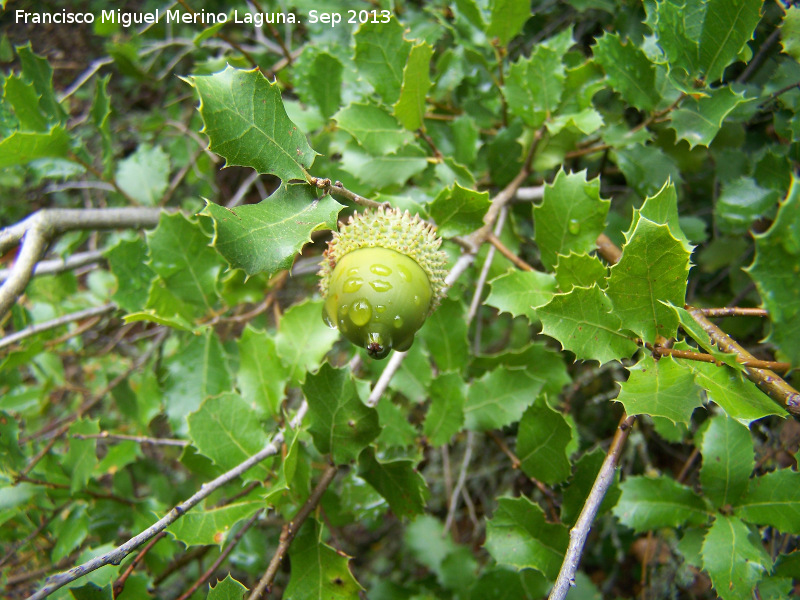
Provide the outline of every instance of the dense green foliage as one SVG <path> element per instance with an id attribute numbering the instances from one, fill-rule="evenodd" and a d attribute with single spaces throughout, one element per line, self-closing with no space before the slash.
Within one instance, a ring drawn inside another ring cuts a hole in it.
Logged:
<path id="1" fill-rule="evenodd" d="M 294 25 L 238 23 L 250 5 L 186 1 L 170 9 L 230 15 L 227 24 L 167 23 L 164 6 L 143 1 L 136 14 L 161 9 L 161 21 L 151 25 L 100 23 L 101 2 L 92 3 L 95 25 L 18 25 L 1 30 L 0 213 L 4 295 L 13 306 L 0 320 L 0 596 L 22 599 L 46 586 L 46 577 L 98 557 L 112 563 L 60 584 L 53 599 L 237 598 L 257 585 L 273 556 L 284 557 L 270 583 L 275 598 L 489 599 L 546 597 L 560 573 L 571 534 L 608 452 L 621 466 L 594 519 L 569 600 L 608 598 L 785 599 L 800 581 L 797 392 L 788 386 L 800 356 L 800 8 L 771 0 L 462 0 L 452 3 L 307 1 L 254 3 L 261 11 L 297 17 Z M 437 224 L 453 283 L 406 353 L 376 362 L 324 324 L 316 270 L 336 220 L 384 202 Z M 86 211 L 18 233 L 37 209 L 110 209 L 141 206 L 140 218 L 82 226 Z M 45 237 L 33 260 L 87 258 L 81 265 L 33 275 L 22 293 L 9 291 L 38 235 Z M 765 316 L 734 316 L 708 325 L 700 307 L 766 308 Z M 110 552 L 166 515 L 174 515 L 164 534 L 154 530 L 118 556 Z M 779 374 L 743 364 L 754 357 L 725 341 L 722 329 Z M 27 328 L 65 316 L 62 325 L 42 331 Z M 343 17 L 338 25 L 313 18 L 324 12 Z"/>

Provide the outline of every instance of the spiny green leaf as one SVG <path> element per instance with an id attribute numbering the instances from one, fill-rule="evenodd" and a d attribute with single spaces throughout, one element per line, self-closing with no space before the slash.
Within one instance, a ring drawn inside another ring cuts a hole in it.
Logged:
<path id="1" fill-rule="evenodd" d="M 615 314 L 621 317 L 626 327 L 639 334 L 645 341 L 653 343 L 659 335 L 669 339 L 677 333 L 678 319 L 672 310 L 661 302 L 670 302 L 676 305 L 683 305 L 685 298 L 690 254 L 679 240 L 673 236 L 668 226 L 656 224 L 645 218 L 640 218 L 623 249 L 621 260 L 611 268 L 606 292 L 613 303 Z"/>
<path id="2" fill-rule="evenodd" d="M 630 228 L 624 235 L 629 239 L 641 216 L 657 224 L 667 225 L 672 235 L 682 243 L 687 252 L 691 252 L 693 248 L 681 228 L 677 204 L 678 200 L 676 187 L 671 179 L 667 179 L 659 191 L 653 195 L 647 197 L 640 208 L 635 210 Z"/>
<path id="3" fill-rule="evenodd" d="M 180 213 L 162 213 L 157 228 L 146 233 L 149 256 L 148 266 L 162 278 L 170 293 L 180 300 L 195 305 L 203 314 L 211 311 L 218 301 L 217 280 L 223 264 L 216 252 L 209 246 L 210 240 L 196 222 L 191 221 Z"/>
<path id="4" fill-rule="evenodd" d="M 339 59 L 328 52 L 310 44 L 305 46 L 302 53 L 295 64 L 295 75 L 293 79 L 296 91 L 302 100 L 307 104 L 317 106 L 323 118 L 329 118 L 338 110 L 341 104 L 342 73 L 344 68 Z"/>
<path id="5" fill-rule="evenodd" d="M 25 79 L 32 82 L 37 93 L 40 97 L 38 104 L 43 113 L 48 117 L 50 123 L 63 123 L 67 119 L 67 114 L 58 102 L 54 92 L 52 80 L 53 69 L 47 59 L 34 53 L 30 43 L 16 48 L 22 67 L 22 74 Z"/>
<path id="6" fill-rule="evenodd" d="M 546 185 L 542 205 L 534 206 L 533 213 L 535 224 L 535 240 L 541 253 L 542 262 L 548 270 L 552 269 L 558 261 L 558 255 L 565 255 L 571 252 L 582 253 L 595 250 L 597 237 L 603 232 L 610 202 L 600 198 L 600 179 L 587 180 L 585 171 L 568 174 L 560 169 L 551 185 Z"/>
<path id="7" fill-rule="evenodd" d="M 607 75 L 609 83 L 614 90 L 618 91 L 625 100 L 637 108 L 647 111 L 654 109 L 661 99 L 656 88 L 655 81 L 656 73 L 655 66 L 641 49 L 629 40 L 624 44 L 617 34 L 607 33 L 598 40 L 593 52 L 595 59 L 603 68 Z"/>
<path id="8" fill-rule="evenodd" d="M 105 252 L 110 268 L 117 281 L 117 289 L 112 298 L 119 307 L 129 312 L 134 312 L 142 310 L 147 302 L 150 286 L 155 274 L 143 259 L 147 252 L 147 246 L 144 240 L 139 237 L 134 240 L 121 240 L 114 246 Z"/>
<path id="9" fill-rule="evenodd" d="M 24 81 L 21 76 L 11 74 L 5 80 L 3 88 L 3 99 L 13 111 L 19 123 L 20 128 L 25 131 L 43 132 L 48 130 L 48 119 L 41 111 L 39 107 L 39 95 L 34 87 L 33 83 Z"/>
<path id="10" fill-rule="evenodd" d="M 320 526 L 312 519 L 305 523 L 290 547 L 291 573 L 288 585 L 285 590 L 285 597 L 299 600 L 358 600 L 361 587 L 352 574 L 349 568 L 349 557 L 325 544 L 320 540 Z"/>
<path id="11" fill-rule="evenodd" d="M 605 287 L 608 271 L 606 266 L 595 256 L 591 256 L 585 253 L 579 254 L 571 252 L 567 256 L 559 255 L 557 264 L 555 266 L 555 278 L 559 289 L 563 292 L 568 292 L 574 287 L 591 287 L 596 284 L 601 287 Z"/>
<path id="12" fill-rule="evenodd" d="M 532 128 L 539 128 L 556 110 L 561 98 L 565 76 L 560 53 L 543 45 L 538 45 L 528 58 L 522 58 L 511 65 L 503 92 L 510 110 Z"/>
<path id="13" fill-rule="evenodd" d="M 703 459 L 700 476 L 704 494 L 719 508 L 736 503 L 745 491 L 754 466 L 754 454 L 752 438 L 748 429 L 736 421 L 724 415 L 716 415 L 711 420 L 710 424 L 703 434 L 701 451 Z"/>
<path id="14" fill-rule="evenodd" d="M 501 367 L 492 371 L 480 379 L 473 382 L 469 388 L 464 411 L 466 428 L 477 431 L 484 431 L 501 428 L 519 420 L 526 408 L 534 402 L 542 388 L 544 382 L 531 378 L 524 369 L 509 369 Z"/>
<path id="15" fill-rule="evenodd" d="M 735 509 L 736 515 L 749 522 L 764 526 L 771 526 L 783 533 L 796 535 L 800 534 L 800 474 L 790 469 L 780 469 L 750 480 L 746 494 L 738 502 Z"/>
<path id="16" fill-rule="evenodd" d="M 567 294 L 556 294 L 549 303 L 535 310 L 543 325 L 542 333 L 558 340 L 564 349 L 571 351 L 581 360 L 596 360 L 602 363 L 629 357 L 636 351 L 637 347 L 628 334 L 622 328 L 622 320 L 612 310 L 611 301 L 598 286 L 587 288 L 575 287 Z"/>
<path id="17" fill-rule="evenodd" d="M 490 281 L 491 292 L 484 303 L 496 308 L 501 312 L 506 312 L 516 317 L 523 315 L 527 317 L 529 321 L 534 322 L 538 321 L 535 308 L 548 303 L 553 297 L 556 291 L 556 280 L 553 275 L 536 271 L 523 271 L 516 269 L 511 269 L 506 273 Z"/>
<path id="18" fill-rule="evenodd" d="M 278 415 L 288 377 L 287 371 L 281 362 L 277 353 L 275 339 L 266 333 L 246 326 L 238 343 L 239 353 L 239 368 L 236 379 L 243 398 L 251 408 L 261 416 L 265 415 L 274 416 Z"/>
<path id="19" fill-rule="evenodd" d="M 575 462 L 573 468 L 574 474 L 571 481 L 563 493 L 563 501 L 561 507 L 561 521 L 566 524 L 574 524 L 582 510 L 606 456 L 602 448 L 597 448 L 583 455 L 579 460 Z M 618 485 L 619 477 L 618 470 L 615 474 L 614 481 L 608 491 L 598 511 L 598 515 L 602 515 L 616 505 L 620 494 Z"/>
<path id="20" fill-rule="evenodd" d="M 788 7 L 781 24 L 781 41 L 783 52 L 793 57 L 795 60 L 800 61 L 800 8 L 797 5 Z"/>
<path id="21" fill-rule="evenodd" d="M 424 41 L 411 47 L 403 73 L 403 82 L 399 98 L 393 106 L 394 114 L 403 126 L 408 130 L 413 131 L 423 126 L 427 94 L 431 86 L 430 75 L 430 63 L 433 52 L 433 47 Z"/>
<path id="22" fill-rule="evenodd" d="M 118 185 L 126 194 L 142 205 L 153 206 L 157 204 L 168 187 L 169 183 L 170 165 L 169 155 L 160 147 L 141 144 L 134 153 L 119 162 L 115 178 Z"/>
<path id="23" fill-rule="evenodd" d="M 466 386 L 461 376 L 456 373 L 445 373 L 431 381 L 429 388 L 430 403 L 423 427 L 423 432 L 431 445 L 437 447 L 448 443 L 452 437 L 460 430 L 464 422 L 464 407 L 466 400 Z"/>
<path id="24" fill-rule="evenodd" d="M 542 382 L 543 386 L 542 391 L 552 396 L 559 395 L 563 387 L 570 384 L 572 380 L 567 372 L 562 354 L 554 350 L 541 342 L 533 342 L 524 347 L 490 355 L 478 355 L 473 358 L 472 366 L 483 371 L 490 371 L 499 366 L 503 366 L 513 369 L 523 369 L 526 375 L 531 378 Z"/>
<path id="25" fill-rule="evenodd" d="M 379 435 L 380 431 L 378 415 L 375 409 L 365 406 L 359 397 L 356 386 L 348 369 L 335 369 L 325 362 L 317 374 L 308 376 L 302 387 L 309 405 L 310 423 L 309 430 L 319 451 L 325 454 L 331 453 L 336 464 L 348 463 L 356 458 L 363 448 Z"/>
<path id="26" fill-rule="evenodd" d="M 361 452 L 358 461 L 359 465 L 358 474 L 384 497 L 397 517 L 411 516 L 423 513 L 428 493 L 428 489 L 423 478 L 414 468 L 414 461 L 407 459 L 401 459 L 382 462 L 376 459 L 375 451 L 371 446 Z"/>
<path id="27" fill-rule="evenodd" d="M 770 338 L 787 356 L 794 365 L 800 364 L 800 288 L 797 284 L 800 267 L 800 179 L 794 177 L 786 197 L 779 207 L 777 217 L 767 232 L 756 236 L 756 254 L 754 263 L 746 270 L 755 282 L 762 299 L 763 305 L 769 312 L 772 325 Z"/>
<path id="28" fill-rule="evenodd" d="M 531 4 L 525 0 L 495 0 L 491 5 L 491 14 L 488 26 L 486 30 L 487 36 L 498 38 L 501 45 L 505 46 L 519 33 L 526 22 L 531 15 Z"/>
<path id="29" fill-rule="evenodd" d="M 95 434 L 99 433 L 99 420 L 78 419 L 69 427 L 69 449 L 63 460 L 65 471 L 70 474 L 71 480 L 70 490 L 74 494 L 84 488 L 97 464 L 96 447 L 96 439 L 79 439 L 74 436 L 78 435 Z"/>
<path id="30" fill-rule="evenodd" d="M 166 378 L 164 389 L 164 398 L 167 414 L 176 432 L 185 432 L 187 426 L 185 418 L 188 414 L 195 411 L 207 397 L 217 395 L 230 389 L 231 381 L 226 358 L 220 340 L 214 332 L 207 329 L 203 334 L 196 336 L 189 336 L 188 343 L 183 338 L 183 343 L 177 353 L 165 360 Z"/>
<path id="31" fill-rule="evenodd" d="M 257 511 L 263 508 L 263 503 L 259 501 L 245 501 L 230 504 L 217 508 L 203 508 L 197 507 L 193 510 L 188 512 L 167 528 L 167 532 L 171 534 L 174 538 L 187 546 L 200 545 L 223 545 L 231 529 L 239 522 L 250 517 Z"/>
<path id="32" fill-rule="evenodd" d="M 352 103 L 337 112 L 333 117 L 341 128 L 347 132 L 371 155 L 380 156 L 393 153 L 413 140 L 413 134 L 401 128 L 396 118 L 377 105 L 366 103 Z"/>
<path id="33" fill-rule="evenodd" d="M 70 147 L 70 137 L 62 125 L 52 127 L 48 132 L 25 132 L 15 131 L 11 135 L 0 141 L 0 169 L 16 165 L 23 165 L 37 159 L 46 158 L 64 158 L 69 155 Z"/>
<path id="34" fill-rule="evenodd" d="M 703 22 L 702 32 L 699 39 L 698 58 L 698 65 L 706 74 L 709 83 L 720 79 L 726 67 L 735 60 L 746 43 L 752 38 L 754 30 L 760 19 L 762 4 L 761 0 L 708 0 Z"/>
<path id="35" fill-rule="evenodd" d="M 396 152 L 380 156 L 373 156 L 354 146 L 349 146 L 342 152 L 342 164 L 346 171 L 354 176 L 371 190 L 383 190 L 404 184 L 409 178 L 422 172 L 429 165 L 425 152 L 415 144 L 409 144 L 400 148 Z"/>
<path id="36" fill-rule="evenodd" d="M 755 221 L 764 216 L 774 207 L 778 198 L 777 190 L 763 188 L 751 177 L 744 176 L 723 185 L 722 190 L 714 206 L 715 225 L 720 232 L 728 234 L 741 234 L 747 231 Z"/>
<path id="37" fill-rule="evenodd" d="M 376 408 L 379 416 L 379 420 L 382 430 L 376 442 L 377 447 L 383 449 L 394 447 L 408 448 L 414 446 L 417 441 L 418 433 L 416 427 L 409 422 L 408 417 L 408 411 L 401 407 L 391 402 L 379 402 Z"/>
<path id="38" fill-rule="evenodd" d="M 705 537 L 702 548 L 703 567 L 708 573 L 718 595 L 724 600 L 751 600 L 755 586 L 771 570 L 772 562 L 762 546 L 761 542 L 739 518 L 718 514 L 714 522 Z"/>
<path id="39" fill-rule="evenodd" d="M 439 235 L 446 237 L 468 234 L 482 226 L 484 217 L 491 203 L 488 192 L 480 192 L 463 187 L 455 182 L 451 187 L 443 189 L 429 206 L 430 215 L 436 223 Z"/>
<path id="40" fill-rule="evenodd" d="M 268 441 L 267 436 L 259 422 L 257 413 L 247 405 L 238 394 L 229 392 L 205 400 L 197 411 L 190 414 L 187 419 L 190 438 L 196 449 L 224 470 L 229 470 L 263 449 Z M 247 481 L 262 481 L 271 475 L 271 471 L 263 461 L 242 475 Z"/>
<path id="41" fill-rule="evenodd" d="M 743 94 L 734 92 L 729 86 L 709 91 L 705 96 L 698 99 L 690 97 L 685 99 L 677 110 L 673 111 L 671 118 L 671 125 L 679 139 L 686 140 L 689 144 L 690 149 L 698 145 L 708 147 L 721 128 L 725 117 L 740 105 L 746 102 Z"/>
<path id="42" fill-rule="evenodd" d="M 467 327 L 465 317 L 465 309 L 462 303 L 454 300 L 445 299 L 437 310 L 428 319 L 418 334 L 424 341 L 438 367 L 441 372 L 460 370 L 466 362 L 469 351 L 467 339 Z"/>
<path id="43" fill-rule="evenodd" d="M 223 580 L 218 582 L 215 586 L 210 587 L 207 600 L 242 600 L 243 594 L 248 590 L 243 584 L 232 578 L 229 573 Z"/>
<path id="44" fill-rule="evenodd" d="M 402 90 L 404 69 L 411 50 L 412 43 L 405 40 L 403 26 L 393 17 L 389 23 L 363 23 L 354 35 L 355 41 L 355 55 L 354 62 L 357 69 L 370 83 L 386 104 L 393 105 L 398 99 Z"/>
<path id="45" fill-rule="evenodd" d="M 299 382 L 304 381 L 307 372 L 315 370 L 323 358 L 331 348 L 339 336 L 338 331 L 327 327 L 322 319 L 322 301 L 309 299 L 294 305 L 287 310 L 282 317 L 279 331 L 275 338 L 276 348 L 278 354 L 292 380 Z"/>
<path id="46" fill-rule="evenodd" d="M 694 381 L 694 372 L 683 364 L 668 356 L 662 357 L 656 362 L 651 355 L 647 355 L 633 367 L 629 367 L 630 376 L 627 381 L 622 383 L 617 400 L 622 403 L 628 415 L 645 414 L 656 417 L 664 417 L 675 423 L 689 424 L 694 409 L 702 405 L 698 387 Z"/>
<path id="47" fill-rule="evenodd" d="M 642 476 L 630 477 L 620 484 L 621 496 L 613 512 L 624 524 L 639 532 L 657 529 L 664 527 L 676 527 L 688 524 L 702 525 L 710 518 L 710 512 L 703 499 L 689 488 L 667 477 L 653 478 Z"/>
<path id="48" fill-rule="evenodd" d="M 319 199 L 313 187 L 305 184 L 291 184 L 282 186 L 270 196 L 258 204 L 241 206 L 230 209 L 209 202 L 200 214 L 213 219 L 215 231 L 213 245 L 233 267 L 242 269 L 249 275 L 265 272 L 271 275 L 281 270 L 290 268 L 296 255 L 305 244 L 311 240 L 311 234 L 318 230 L 335 228 L 337 216 L 343 206 L 327 195 Z"/>
<path id="49" fill-rule="evenodd" d="M 494 559 L 501 565 L 509 565 L 519 570 L 529 568 L 539 571 L 551 580 L 556 579 L 569 539 L 568 529 L 564 525 L 547 523 L 541 508 L 524 497 L 514 499 L 508 498 L 500 498 L 494 514 L 487 524 L 487 534 L 485 546 Z"/>
<path id="50" fill-rule="evenodd" d="M 309 145 L 304 135 L 287 116 L 282 102 L 278 84 L 269 82 L 259 70 L 244 71 L 228 66 L 225 70 L 213 75 L 192 77 L 188 80 L 197 90 L 201 100 L 199 110 L 205 125 L 204 130 L 210 140 L 209 149 L 224 157 L 227 165 L 250 166 L 260 173 L 274 174 L 285 182 L 295 179 L 304 180 L 316 154 Z"/>
<path id="51" fill-rule="evenodd" d="M 539 396 L 536 400 L 525 412 L 520 420 L 517 438 L 516 453 L 520 460 L 522 470 L 529 476 L 551 486 L 567 479 L 571 472 L 567 449 L 572 437 L 572 432 L 563 415 L 549 406 L 543 396 Z"/>

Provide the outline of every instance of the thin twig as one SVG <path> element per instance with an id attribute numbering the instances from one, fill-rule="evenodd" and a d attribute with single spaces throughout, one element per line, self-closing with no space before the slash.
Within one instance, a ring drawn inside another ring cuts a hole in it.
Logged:
<path id="1" fill-rule="evenodd" d="M 775 373 L 767 369 L 751 367 L 745 367 L 745 375 L 752 381 L 766 394 L 794 415 L 800 415 L 800 393 Z M 757 360 L 732 338 L 704 316 L 700 310 L 687 305 L 686 309 L 692 317 L 708 334 L 713 342 L 724 352 L 737 354 L 737 360 Z"/>
<path id="2" fill-rule="evenodd" d="M 96 434 L 73 434 L 71 437 L 75 439 L 85 440 L 86 439 L 100 439 L 114 441 L 132 441 L 141 444 L 172 446 L 184 447 L 189 445 L 189 441 L 167 438 L 154 438 L 142 436 L 138 436 L 119 434 L 114 434 L 107 431 L 103 431 Z"/>
<path id="3" fill-rule="evenodd" d="M 646 347 L 652 351 L 654 355 L 667 356 L 715 364 L 719 366 L 725 365 L 712 355 L 698 352 L 673 349 L 656 346 L 647 343 Z M 736 360 L 745 367 L 761 369 L 769 369 L 779 371 L 787 371 L 791 368 L 791 364 L 787 362 L 767 361 L 755 359 L 746 359 L 737 355 Z"/>
<path id="4" fill-rule="evenodd" d="M 612 265 L 618 263 L 621 257 L 622 253 L 619 247 L 616 246 L 610 238 L 604 234 L 600 234 L 596 241 L 598 252 L 608 263 Z"/>
<path id="5" fill-rule="evenodd" d="M 28 600 L 41 600 L 67 584 L 72 582 L 103 566 L 110 564 L 117 564 L 131 552 L 154 537 L 218 489 L 238 477 L 257 464 L 279 452 L 284 440 L 285 432 L 281 429 L 262 450 L 210 482 L 206 483 L 192 496 L 176 506 L 165 516 L 150 527 L 141 532 L 113 550 L 66 571 L 47 578 L 45 586 L 29 597 Z M 308 404 L 304 401 L 300 406 L 292 422 L 294 429 L 299 425 L 308 409 Z"/>
<path id="6" fill-rule="evenodd" d="M 515 254 L 507 247 L 502 242 L 495 234 L 489 234 L 487 237 L 487 241 L 503 255 L 523 271 L 534 271 L 535 269 Z"/>
<path id="7" fill-rule="evenodd" d="M 607 454 L 574 527 L 570 531 L 570 542 L 557 578 L 548 600 L 564 600 L 570 588 L 575 585 L 575 577 L 585 543 L 593 521 L 608 490 L 613 482 L 617 465 L 625 442 L 635 421 L 635 417 L 628 417 L 624 413 Z"/>
<path id="8" fill-rule="evenodd" d="M 466 477 L 473 450 L 474 442 L 474 434 L 472 430 L 467 431 L 465 450 L 455 487 L 451 499 L 443 530 L 443 538 L 452 526 L 455 513 L 458 507 L 458 501 L 461 495 L 461 491 L 466 481 Z"/>
<path id="9" fill-rule="evenodd" d="M 42 261 L 38 262 L 33 271 L 32 276 L 51 274 L 55 274 L 71 270 L 86 265 L 98 263 L 105 260 L 103 251 L 88 251 L 86 252 L 78 253 L 65 258 L 60 258 Z M 0 282 L 5 281 L 11 273 L 13 269 L 0 269 Z"/>
<path id="10" fill-rule="evenodd" d="M 721 307 L 723 308 L 699 308 L 700 313 L 709 318 L 749 316 L 768 318 L 769 314 L 767 310 L 759 308 Z"/>
<path id="11" fill-rule="evenodd" d="M 344 187 L 340 181 L 333 181 L 327 178 L 320 178 L 309 176 L 308 179 L 309 183 L 329 194 L 342 197 L 355 203 L 368 208 L 378 208 L 382 206 L 387 206 L 387 203 L 381 203 L 371 200 L 353 192 Z"/>
<path id="12" fill-rule="evenodd" d="M 475 291 L 467 315 L 467 324 L 471 323 L 477 313 L 481 301 L 482 293 L 497 249 L 493 244 L 488 250 L 482 268 L 475 286 Z M 492 236 L 496 238 L 502 231 L 507 215 L 507 207 L 500 211 Z"/>
<path id="13" fill-rule="evenodd" d="M 56 507 L 48 517 L 42 520 L 39 526 L 33 531 L 27 535 L 24 539 L 20 540 L 11 546 L 7 553 L 0 559 L 0 566 L 2 566 L 9 560 L 16 555 L 19 550 L 29 542 L 39 535 L 52 521 L 57 515 L 73 501 L 71 500 Z"/>
<path id="14" fill-rule="evenodd" d="M 166 532 L 162 531 L 154 537 L 148 543 L 136 556 L 127 567 L 126 569 L 112 585 L 113 593 L 113 597 L 115 598 L 121 594 L 124 589 L 125 584 L 127 580 L 133 572 L 137 565 L 141 562 L 152 547 L 166 535 Z"/>
<path id="15" fill-rule="evenodd" d="M 182 594 L 176 600 L 188 600 L 194 592 L 210 578 L 227 558 L 248 530 L 250 529 L 262 512 L 260 508 L 236 533 L 230 542 L 206 571 Z"/>
<path id="16" fill-rule="evenodd" d="M 104 305 L 70 313 L 54 319 L 40 323 L 31 325 L 12 334 L 0 339 L 0 348 L 4 348 L 39 333 L 60 327 L 84 319 L 106 314 L 118 308 L 115 303 L 109 303 Z"/>
<path id="17" fill-rule="evenodd" d="M 324 472 L 317 485 L 309 497 L 292 520 L 285 524 L 280 536 L 279 544 L 264 574 L 249 596 L 247 600 L 258 600 L 270 586 L 284 557 L 288 551 L 293 540 L 307 518 L 316 507 L 325 491 L 333 480 L 337 472 L 337 468 L 333 465 L 329 465 Z"/>

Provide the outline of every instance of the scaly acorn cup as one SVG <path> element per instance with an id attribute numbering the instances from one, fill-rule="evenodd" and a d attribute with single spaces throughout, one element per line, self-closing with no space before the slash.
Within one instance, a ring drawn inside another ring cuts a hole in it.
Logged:
<path id="1" fill-rule="evenodd" d="M 355 214 L 328 243 L 320 271 L 320 288 L 324 299 L 323 319 L 331 328 L 337 328 L 351 342 L 366 349 L 370 356 L 377 359 L 385 358 L 391 350 L 405 351 L 411 347 L 416 332 L 439 304 L 445 292 L 445 267 L 447 256 L 440 248 L 441 238 L 436 236 L 435 227 L 419 218 L 395 209 L 380 207 L 376 210 Z"/>

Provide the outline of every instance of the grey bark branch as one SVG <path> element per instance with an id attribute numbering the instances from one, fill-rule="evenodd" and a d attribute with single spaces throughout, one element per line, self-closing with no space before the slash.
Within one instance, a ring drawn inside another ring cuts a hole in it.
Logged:
<path id="1" fill-rule="evenodd" d="M 75 254 L 65 258 L 58 258 L 38 262 L 33 272 L 33 276 L 49 274 L 55 274 L 74 269 L 83 266 L 94 264 L 104 260 L 104 253 L 101 251 L 88 251 Z M 0 269 L 0 282 L 4 281 L 10 276 L 13 269 Z"/>
<path id="2" fill-rule="evenodd" d="M 0 339 L 0 349 L 8 346 L 33 335 L 68 324 L 72 322 L 108 313 L 116 309 L 115 303 L 109 303 L 104 305 L 70 313 L 48 321 L 32 325 Z"/>

